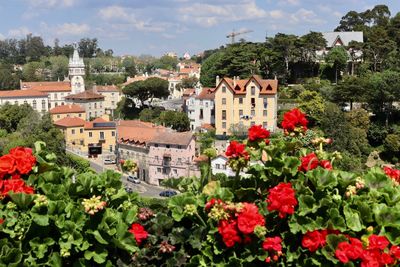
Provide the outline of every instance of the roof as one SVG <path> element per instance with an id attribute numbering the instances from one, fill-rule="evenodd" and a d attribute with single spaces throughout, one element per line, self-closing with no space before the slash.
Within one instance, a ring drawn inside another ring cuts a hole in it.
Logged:
<path id="1" fill-rule="evenodd" d="M 97 100 L 95 99 L 103 100 L 104 98 L 105 97 L 101 95 L 94 92 L 92 91 L 94 90 L 85 90 L 87 91 L 83 91 L 83 92 L 71 95 L 65 97 L 65 99 L 72 99 L 89 100 Z"/>
<path id="2" fill-rule="evenodd" d="M 0 97 L 3 98 L 7 98 L 26 97 L 42 97 L 46 98 L 49 96 L 46 93 L 35 90 L 0 90 Z"/>
<path id="3" fill-rule="evenodd" d="M 102 86 L 96 85 L 92 87 L 94 88 L 93 89 L 97 91 L 98 92 L 119 92 L 121 91 L 117 86 L 113 85 L 108 85 Z"/>
<path id="4" fill-rule="evenodd" d="M 115 129 L 116 127 L 116 123 L 113 121 L 108 121 L 102 118 L 97 118 L 92 121 L 86 121 L 84 125 L 84 128 L 87 129 L 94 129 L 92 130 L 99 129 Z"/>
<path id="5" fill-rule="evenodd" d="M 252 75 L 250 78 L 246 79 L 236 80 L 232 80 L 234 79 L 224 77 L 217 86 L 214 92 L 220 88 L 221 83 L 225 83 L 234 94 L 239 95 L 245 95 L 246 93 L 246 86 L 249 82 L 253 81 L 259 85 L 260 87 L 260 95 L 273 95 L 277 94 L 278 86 L 278 80 L 274 79 L 262 79 L 260 76 L 256 75 Z"/>
<path id="6" fill-rule="evenodd" d="M 117 126 L 118 132 L 118 138 L 121 143 L 127 143 L 146 144 L 152 140 L 159 133 L 166 131 L 166 128 L 162 126 L 158 126 L 148 122 L 144 122 L 139 120 L 130 120 L 128 121 L 119 121 Z"/>
<path id="7" fill-rule="evenodd" d="M 203 129 L 210 130 L 215 130 L 215 127 L 213 125 L 205 123 L 204 123 L 202 124 L 201 125 L 202 130 Z"/>
<path id="8" fill-rule="evenodd" d="M 201 154 L 203 155 L 199 155 L 199 156 L 194 158 L 193 161 L 197 163 L 208 161 L 208 156 Z"/>
<path id="9" fill-rule="evenodd" d="M 203 89 L 196 98 L 197 99 L 210 100 L 214 100 L 215 96 L 215 88 L 211 88 L 205 87 Z"/>
<path id="10" fill-rule="evenodd" d="M 344 46 L 348 46 L 348 44 L 352 41 L 363 42 L 363 32 L 359 31 L 359 32 L 354 31 L 356 32 L 328 32 L 322 33 L 324 37 L 327 42 L 327 47 L 331 47 L 335 46 L 336 41 L 339 37 L 342 42 Z"/>
<path id="11" fill-rule="evenodd" d="M 65 118 L 58 120 L 54 122 L 54 125 L 62 127 L 83 127 L 85 124 L 85 120 L 82 119 L 77 117 L 65 117 Z"/>
<path id="12" fill-rule="evenodd" d="M 187 146 L 190 142 L 192 140 L 193 136 L 192 132 L 182 132 L 167 131 L 160 133 L 153 138 L 149 143 L 160 144 L 178 145 Z"/>
<path id="13" fill-rule="evenodd" d="M 190 96 L 195 93 L 195 89 L 193 88 L 188 88 L 183 91 L 183 96 Z"/>
<path id="14" fill-rule="evenodd" d="M 49 110 L 51 111 L 48 111 L 52 114 L 56 114 L 71 113 L 81 113 L 85 112 L 85 109 L 79 105 L 74 104 L 71 104 L 67 105 L 63 105 L 57 106 Z"/>
<path id="15" fill-rule="evenodd" d="M 43 92 L 66 92 L 71 91 L 71 87 L 70 82 L 21 82 L 20 87 L 21 90 L 37 90 Z"/>

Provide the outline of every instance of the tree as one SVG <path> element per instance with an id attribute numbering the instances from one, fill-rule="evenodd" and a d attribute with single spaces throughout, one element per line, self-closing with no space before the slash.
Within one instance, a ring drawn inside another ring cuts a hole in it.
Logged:
<path id="1" fill-rule="evenodd" d="M 91 38 L 83 38 L 79 41 L 78 46 L 79 53 L 84 57 L 87 58 L 91 58 L 95 56 L 97 51 L 98 51 L 98 42 L 97 38 L 89 39 Z"/>
<path id="2" fill-rule="evenodd" d="M 21 120 L 22 119 L 26 117 L 30 114 L 34 112 L 31 106 L 27 105 L 27 104 L 19 106 L 17 105 L 3 104 L 5 105 L 0 106 L 0 129 L 4 129 L 5 130 L 9 133 L 16 131 L 18 125 Z"/>
<path id="3" fill-rule="evenodd" d="M 359 31 L 363 29 L 364 25 L 364 21 L 365 21 L 361 14 L 355 11 L 349 11 L 346 15 L 342 17 L 339 23 L 339 26 L 334 30 L 337 31 Z"/>
<path id="4" fill-rule="evenodd" d="M 175 130 L 179 132 L 188 131 L 190 130 L 190 121 L 186 113 L 182 112 L 174 111 L 172 111 L 168 110 L 170 111 L 165 111 L 161 112 L 160 117 L 159 115 L 158 123 L 162 124 L 163 126 L 170 127 Z"/>
<path id="5" fill-rule="evenodd" d="M 231 124 L 229 127 L 229 132 L 231 135 L 232 139 L 242 139 L 246 137 L 247 137 L 248 131 L 248 126 L 247 126 L 242 123 L 237 123 L 235 124 Z"/>
<path id="6" fill-rule="evenodd" d="M 298 98 L 299 102 L 299 107 L 302 111 L 306 113 L 311 125 L 318 125 L 321 123 L 323 116 L 325 112 L 325 108 L 326 104 L 319 92 L 305 90 L 300 94 Z"/>
<path id="7" fill-rule="evenodd" d="M 337 85 L 338 79 L 338 71 L 343 70 L 345 67 L 348 60 L 348 55 L 346 50 L 341 46 L 336 46 L 329 51 L 327 56 L 326 57 L 326 61 L 332 63 L 334 67 L 335 71 L 335 82 Z"/>
<path id="8" fill-rule="evenodd" d="M 396 44 L 395 41 L 391 40 L 386 29 L 380 26 L 373 26 L 369 31 L 367 40 L 364 44 L 364 51 L 366 59 L 373 63 L 373 70 L 378 72 L 379 68 L 382 63 L 388 56 L 388 54 L 396 48 Z"/>
<path id="9" fill-rule="evenodd" d="M 146 106 L 145 105 L 144 101 L 148 101 L 150 106 L 154 98 L 164 98 L 168 97 L 169 93 L 168 86 L 168 81 L 160 78 L 155 77 L 151 77 L 143 81 L 138 81 L 130 84 L 123 88 L 123 92 L 132 98 L 138 99 L 141 103 L 142 107 Z"/>
<path id="10" fill-rule="evenodd" d="M 179 90 L 181 90 L 189 88 L 193 88 L 197 85 L 199 80 L 196 77 L 192 76 L 194 77 L 183 78 L 181 81 L 181 83 L 177 84 L 176 87 Z"/>
<path id="11" fill-rule="evenodd" d="M 270 42 L 273 50 L 279 52 L 282 57 L 284 62 L 286 73 L 286 77 L 289 73 L 289 63 L 293 62 L 298 55 L 298 49 L 296 46 L 298 39 L 298 37 L 294 35 L 289 35 L 281 33 L 279 33 L 275 35 L 275 37 L 270 39 Z"/>
<path id="12" fill-rule="evenodd" d="M 149 122 L 156 122 L 159 117 L 162 111 L 160 108 L 156 107 L 154 108 L 147 108 L 142 110 L 139 115 L 139 119 L 142 121 Z"/>
<path id="13" fill-rule="evenodd" d="M 344 106 L 348 101 L 350 104 L 350 108 L 352 111 L 354 102 L 361 102 L 366 100 L 366 93 L 364 85 L 365 83 L 365 79 L 354 76 L 345 76 L 341 82 L 334 88 L 333 93 L 333 98 L 334 102 L 340 104 L 338 105 Z"/>
<path id="14" fill-rule="evenodd" d="M 43 62 L 38 62 L 34 61 L 36 62 L 30 62 L 24 65 L 23 72 L 23 77 L 25 81 L 39 81 L 44 80 L 44 70 L 45 66 Z"/>
<path id="15" fill-rule="evenodd" d="M 122 61 L 122 65 L 124 68 L 126 73 L 129 77 L 133 77 L 137 74 L 137 70 L 134 58 L 132 57 L 127 57 Z"/>
<path id="16" fill-rule="evenodd" d="M 362 55 L 362 50 L 363 44 L 359 42 L 355 41 L 350 41 L 347 47 L 347 49 L 348 49 L 351 61 L 351 75 L 354 75 L 355 67 L 355 63 L 361 59 Z"/>
<path id="17" fill-rule="evenodd" d="M 171 70 L 176 70 L 176 69 L 178 62 L 178 58 L 165 55 L 159 59 L 154 62 L 154 68 L 164 69 Z"/>
<path id="18" fill-rule="evenodd" d="M 66 56 L 60 55 L 58 56 L 52 56 L 48 58 L 49 63 L 50 61 L 51 75 L 54 81 L 55 80 L 63 80 L 68 74 L 68 69 L 69 71 L 68 64 L 68 59 Z"/>
<path id="19" fill-rule="evenodd" d="M 216 80 L 216 76 L 220 76 L 223 77 L 224 75 L 222 72 L 222 60 L 224 56 L 224 52 L 220 51 L 220 52 L 215 53 L 210 56 L 203 62 L 201 70 L 200 81 L 202 85 L 208 87 L 212 87 L 216 86 L 215 82 Z"/>

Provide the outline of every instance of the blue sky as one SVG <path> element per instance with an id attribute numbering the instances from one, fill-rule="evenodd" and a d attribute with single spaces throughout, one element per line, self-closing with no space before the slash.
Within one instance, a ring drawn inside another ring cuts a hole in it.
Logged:
<path id="1" fill-rule="evenodd" d="M 158 56 L 169 51 L 174 51 L 181 55 L 187 51 L 192 55 L 207 49 L 216 48 L 228 42 L 226 36 L 232 29 L 239 30 L 252 30 L 253 32 L 240 36 L 250 41 L 264 41 L 266 34 L 271 36 L 278 32 L 291 33 L 301 35 L 311 31 L 332 31 L 338 24 L 340 18 L 350 10 L 363 11 L 377 4 L 384 4 L 388 5 L 393 15 L 400 11 L 400 1 L 346 0 L 197 0 L 0 0 L 0 38 L 20 38 L 29 33 L 42 36 L 47 44 L 52 44 L 55 38 L 59 38 L 61 43 L 73 43 L 83 37 L 98 38 L 101 47 L 106 49 L 111 48 L 118 55 L 131 54 L 135 55 L 148 54 Z"/>

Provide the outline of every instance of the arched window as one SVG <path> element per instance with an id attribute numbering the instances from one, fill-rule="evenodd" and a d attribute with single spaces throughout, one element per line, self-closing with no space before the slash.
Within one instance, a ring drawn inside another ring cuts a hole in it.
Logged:
<path id="1" fill-rule="evenodd" d="M 43 98 L 42 103 L 42 111 L 45 111 L 46 109 L 46 102 Z"/>
<path id="2" fill-rule="evenodd" d="M 33 100 L 32 105 L 33 109 L 36 110 L 37 108 L 37 104 L 36 100 Z"/>

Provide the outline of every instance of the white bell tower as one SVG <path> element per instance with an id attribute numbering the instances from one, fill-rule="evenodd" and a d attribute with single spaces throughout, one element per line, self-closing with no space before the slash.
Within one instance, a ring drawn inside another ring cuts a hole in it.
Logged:
<path id="1" fill-rule="evenodd" d="M 75 45 L 74 43 L 74 49 L 73 56 L 69 58 L 69 78 L 71 82 L 71 88 L 72 94 L 76 94 L 85 91 L 84 77 L 85 73 L 85 67 L 83 59 L 79 56 L 76 43 Z"/>

